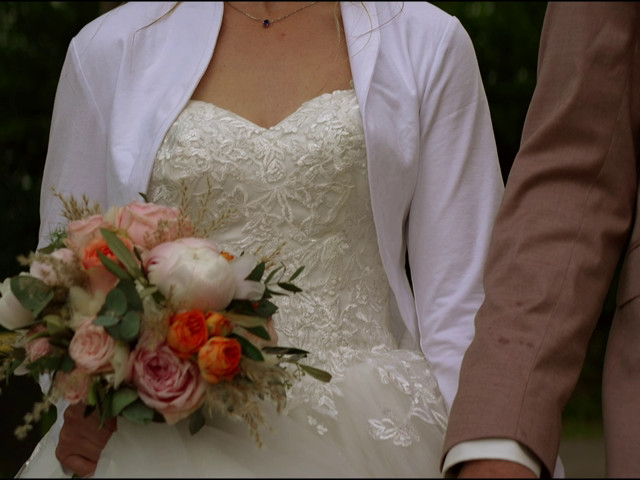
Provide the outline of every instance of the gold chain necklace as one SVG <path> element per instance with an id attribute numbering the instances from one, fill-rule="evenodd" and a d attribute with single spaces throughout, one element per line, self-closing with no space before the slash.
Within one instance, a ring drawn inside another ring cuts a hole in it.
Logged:
<path id="1" fill-rule="evenodd" d="M 301 11 L 318 3 L 316 0 L 303 6 L 285 15 L 272 20 L 268 19 L 261 19 L 250 14 L 242 10 L 228 2 L 225 2 L 228 6 L 240 13 L 253 20 L 261 23 L 265 29 L 271 25 L 281 20 L 283 20 Z"/>

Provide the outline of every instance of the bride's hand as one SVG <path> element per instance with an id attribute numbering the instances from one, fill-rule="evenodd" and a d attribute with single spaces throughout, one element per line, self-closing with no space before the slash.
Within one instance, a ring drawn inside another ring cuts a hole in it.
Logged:
<path id="1" fill-rule="evenodd" d="M 70 470 L 82 478 L 94 473 L 101 453 L 112 434 L 117 428 L 116 419 L 107 419 L 100 429 L 100 420 L 96 410 L 89 417 L 84 417 L 85 404 L 70 405 L 64 412 L 64 421 L 56 450 L 56 457 L 65 468 Z"/>

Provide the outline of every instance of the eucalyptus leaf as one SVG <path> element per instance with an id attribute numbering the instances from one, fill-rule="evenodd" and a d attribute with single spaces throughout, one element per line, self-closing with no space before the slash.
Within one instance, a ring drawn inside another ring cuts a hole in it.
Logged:
<path id="1" fill-rule="evenodd" d="M 205 418 L 203 412 L 202 407 L 191 414 L 189 418 L 189 430 L 192 435 L 198 432 L 205 424 Z"/>
<path id="2" fill-rule="evenodd" d="M 53 288 L 42 281 L 30 275 L 18 275 L 10 278 L 10 283 L 11 291 L 20 302 L 23 307 L 31 311 L 36 318 L 54 297 Z"/>
<path id="3" fill-rule="evenodd" d="M 108 327 L 116 325 L 120 322 L 120 318 L 118 317 L 113 316 L 109 315 L 101 315 L 96 318 L 93 321 L 94 324 L 99 326 Z"/>
<path id="4" fill-rule="evenodd" d="M 112 326 L 104 327 L 107 333 L 116 340 L 125 341 L 126 341 L 122 336 L 120 328 L 121 324 L 121 321 L 117 324 Z"/>
<path id="5" fill-rule="evenodd" d="M 253 360 L 258 361 L 264 361 L 264 357 L 259 349 L 250 342 L 245 338 L 239 335 L 235 334 L 231 334 L 230 337 L 235 338 L 240 344 L 242 348 L 242 353 L 247 357 Z"/>
<path id="6" fill-rule="evenodd" d="M 146 405 L 138 398 L 138 399 L 124 408 L 121 413 L 126 418 L 135 423 L 140 424 L 147 424 L 151 422 L 154 418 L 154 410 Z"/>
<path id="7" fill-rule="evenodd" d="M 323 370 L 317 368 L 302 364 L 298 364 L 305 372 L 313 377 L 318 380 L 324 382 L 329 382 L 333 376 L 331 374 Z"/>
<path id="8" fill-rule="evenodd" d="M 120 333 L 120 339 L 128 342 L 136 339 L 139 334 L 140 330 L 141 320 L 139 312 L 130 311 L 125 314 L 119 327 Z"/>
<path id="9" fill-rule="evenodd" d="M 127 406 L 131 404 L 138 399 L 138 393 L 134 389 L 126 388 L 121 388 L 113 393 L 112 401 L 111 406 L 111 416 L 116 416 L 120 414 Z"/>
<path id="10" fill-rule="evenodd" d="M 131 280 L 122 280 L 117 284 L 117 289 L 123 292 L 126 298 L 128 306 L 130 310 L 142 311 L 143 309 L 141 298 L 136 288 L 135 283 Z"/>
<path id="11" fill-rule="evenodd" d="M 113 314 L 117 316 L 123 315 L 127 310 L 127 298 L 124 292 L 117 288 L 113 288 L 108 294 L 106 298 L 104 307 L 106 308 L 108 312 Z"/>

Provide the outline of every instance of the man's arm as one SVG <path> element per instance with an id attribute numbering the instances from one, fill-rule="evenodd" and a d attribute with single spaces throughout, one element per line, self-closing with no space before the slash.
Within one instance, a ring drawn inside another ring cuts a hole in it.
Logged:
<path id="1" fill-rule="evenodd" d="M 626 243 L 634 213 L 637 187 L 636 155 L 633 137 L 638 128 L 631 90 L 639 4 L 633 3 L 596 2 L 578 3 L 550 2 L 543 27 L 538 66 L 538 81 L 525 123 L 521 147 L 510 173 L 495 226 L 485 273 L 485 300 L 476 317 L 476 334 L 463 362 L 458 393 L 453 405 L 443 454 L 462 441 L 484 438 L 509 438 L 526 446 L 542 461 L 544 477 L 554 470 L 562 429 L 561 414 L 577 382 L 592 332 L 596 324 L 610 283 Z"/>

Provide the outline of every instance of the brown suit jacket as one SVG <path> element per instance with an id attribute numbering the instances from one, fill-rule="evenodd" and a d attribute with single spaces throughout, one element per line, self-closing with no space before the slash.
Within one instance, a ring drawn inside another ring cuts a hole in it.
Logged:
<path id="1" fill-rule="evenodd" d="M 603 392 L 607 474 L 611 476 L 640 476 L 640 228 L 635 221 L 638 199 L 638 154 L 640 147 L 640 3 L 563 3 L 549 2 L 539 50 L 538 81 L 525 122 L 521 146 L 506 184 L 505 196 L 497 218 L 485 275 L 486 299 L 476 317 L 476 335 L 463 361 L 458 394 L 453 405 L 443 453 L 461 441 L 492 437 L 515 439 L 528 447 L 543 461 L 543 476 L 553 472 L 561 436 L 561 414 L 577 382 L 588 345 L 619 260 L 625 255 L 618 293 L 618 302 L 607 348 Z"/>

